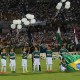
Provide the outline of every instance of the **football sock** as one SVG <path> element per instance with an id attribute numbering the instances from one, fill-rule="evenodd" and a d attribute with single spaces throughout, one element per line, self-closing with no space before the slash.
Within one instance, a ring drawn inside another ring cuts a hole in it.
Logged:
<path id="1" fill-rule="evenodd" d="M 3 65 L 1 68 L 1 72 L 3 72 Z"/>
<path id="2" fill-rule="evenodd" d="M 47 72 L 49 69 L 49 65 L 47 63 Z"/>
<path id="3" fill-rule="evenodd" d="M 50 70 L 52 70 L 52 64 L 50 64 Z"/>
<path id="4" fill-rule="evenodd" d="M 6 67 L 4 67 L 4 72 L 6 72 Z"/>

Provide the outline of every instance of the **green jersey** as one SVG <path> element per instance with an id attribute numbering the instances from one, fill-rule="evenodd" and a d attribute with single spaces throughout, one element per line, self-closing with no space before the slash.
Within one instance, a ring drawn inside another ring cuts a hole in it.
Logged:
<path id="1" fill-rule="evenodd" d="M 33 52 L 34 58 L 39 58 L 40 54 L 40 52 L 39 51 L 35 51 Z"/>
<path id="2" fill-rule="evenodd" d="M 46 57 L 52 57 L 52 50 L 46 50 Z"/>
<path id="3" fill-rule="evenodd" d="M 15 59 L 15 52 L 10 52 L 9 55 L 10 59 Z"/>
<path id="4" fill-rule="evenodd" d="M 60 51 L 60 54 L 66 54 L 67 50 L 65 47 L 64 49 L 60 49 L 59 53 Z"/>
<path id="5" fill-rule="evenodd" d="M 6 55 L 7 57 L 6 53 L 1 52 L 1 57 L 2 59 L 6 59 Z"/>
<path id="6" fill-rule="evenodd" d="M 65 67 L 68 65 L 64 62 L 61 62 L 61 64 L 64 68 Z"/>
<path id="7" fill-rule="evenodd" d="M 22 59 L 27 59 L 27 54 L 29 53 L 25 52 L 22 52 Z"/>

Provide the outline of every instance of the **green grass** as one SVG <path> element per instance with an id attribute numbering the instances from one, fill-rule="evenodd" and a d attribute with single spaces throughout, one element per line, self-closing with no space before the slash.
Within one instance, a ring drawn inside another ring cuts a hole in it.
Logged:
<path id="1" fill-rule="evenodd" d="M 0 80 L 80 80 L 80 71 L 72 72 L 60 72 L 59 69 L 59 62 L 61 61 L 57 60 L 53 60 L 53 72 L 49 73 L 51 72 L 47 73 L 49 72 L 46 72 L 46 61 L 45 60 L 41 60 L 41 64 L 42 70 L 41 72 L 37 72 L 33 73 L 32 70 L 31 60 L 28 59 L 28 68 L 29 72 L 24 74 L 22 72 L 21 61 L 21 57 L 18 53 L 16 56 L 17 56 L 16 61 L 16 67 L 17 65 L 16 69 L 16 73 L 12 73 L 11 74 L 9 65 L 9 61 L 7 58 L 7 70 L 8 74 L 0 74 Z"/>

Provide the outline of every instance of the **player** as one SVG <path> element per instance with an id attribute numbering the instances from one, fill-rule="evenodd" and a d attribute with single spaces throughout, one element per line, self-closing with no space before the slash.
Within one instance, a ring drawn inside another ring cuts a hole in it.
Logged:
<path id="1" fill-rule="evenodd" d="M 52 71 L 52 53 L 51 46 L 48 45 L 46 52 L 46 61 L 47 67 L 47 71 Z"/>
<path id="2" fill-rule="evenodd" d="M 5 49 L 2 49 L 1 54 L 1 72 L 6 72 L 6 58 L 7 54 Z"/>
<path id="3" fill-rule="evenodd" d="M 33 67 L 34 65 L 33 64 L 34 60 L 33 53 L 35 46 L 33 44 L 30 49 L 30 53 L 32 54 L 32 71 L 34 71 Z"/>
<path id="4" fill-rule="evenodd" d="M 8 55 L 10 60 L 10 68 L 12 72 L 15 72 L 16 68 L 16 64 L 15 57 L 16 55 L 13 48 L 12 48 L 9 53 Z"/>
<path id="5" fill-rule="evenodd" d="M 60 70 L 62 71 L 66 71 L 68 69 L 66 67 L 67 65 L 64 59 L 62 59 L 62 61 L 60 65 Z"/>
<path id="6" fill-rule="evenodd" d="M 22 65 L 23 73 L 28 72 L 27 67 L 27 59 L 28 51 L 26 51 L 26 48 L 23 48 L 22 53 Z"/>
<path id="7" fill-rule="evenodd" d="M 68 53 L 68 50 L 64 47 L 66 46 L 62 45 L 60 51 L 59 49 L 60 59 L 60 60 L 64 59 L 62 57 L 62 55 Z"/>
<path id="8" fill-rule="evenodd" d="M 33 53 L 34 61 L 33 66 L 34 64 L 34 72 L 36 68 L 36 66 L 39 72 L 40 59 L 40 51 L 39 53 L 38 47 L 35 46 L 35 49 Z"/>

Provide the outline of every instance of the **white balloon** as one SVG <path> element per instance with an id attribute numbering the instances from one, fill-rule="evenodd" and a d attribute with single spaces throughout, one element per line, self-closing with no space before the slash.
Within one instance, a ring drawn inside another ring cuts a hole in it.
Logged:
<path id="1" fill-rule="evenodd" d="M 17 25 L 17 29 L 21 29 L 22 27 L 22 25 Z"/>
<path id="2" fill-rule="evenodd" d="M 11 28 L 14 29 L 16 28 L 16 25 L 15 24 L 11 24 Z"/>
<path id="3" fill-rule="evenodd" d="M 56 8 L 56 9 L 60 10 L 61 8 L 62 7 L 57 5 Z"/>
<path id="4" fill-rule="evenodd" d="M 17 24 L 21 24 L 21 20 L 19 18 L 17 21 Z"/>
<path id="5" fill-rule="evenodd" d="M 70 1 L 68 1 L 67 0 L 66 5 L 70 5 Z"/>
<path id="6" fill-rule="evenodd" d="M 65 5 L 65 8 L 68 9 L 70 8 L 70 5 Z"/>
<path id="7" fill-rule="evenodd" d="M 13 20 L 13 24 L 17 24 L 17 20 Z"/>
<path id="8" fill-rule="evenodd" d="M 56 5 L 58 6 L 62 6 L 62 3 L 60 2 Z"/>
<path id="9" fill-rule="evenodd" d="M 29 25 L 31 23 L 29 21 L 25 21 L 24 24 L 25 25 Z"/>
<path id="10" fill-rule="evenodd" d="M 17 20 L 13 20 L 13 24 L 21 24 L 21 20 L 19 19 Z"/>
<path id="11" fill-rule="evenodd" d="M 61 0 L 61 2 L 66 2 L 66 0 Z"/>
<path id="12" fill-rule="evenodd" d="M 36 23 L 36 20 L 34 19 L 32 19 L 30 23 L 32 24 Z"/>
<path id="13" fill-rule="evenodd" d="M 26 15 L 27 19 L 31 19 L 31 14 L 28 14 Z"/>
<path id="14" fill-rule="evenodd" d="M 56 9 L 60 10 L 62 6 L 62 4 L 63 3 L 59 2 L 56 7 Z"/>
<path id="15" fill-rule="evenodd" d="M 31 15 L 31 19 L 34 19 L 34 15 Z"/>
<path id="16" fill-rule="evenodd" d="M 28 20 L 26 18 L 21 18 L 23 19 L 20 21 L 24 22 Z"/>

